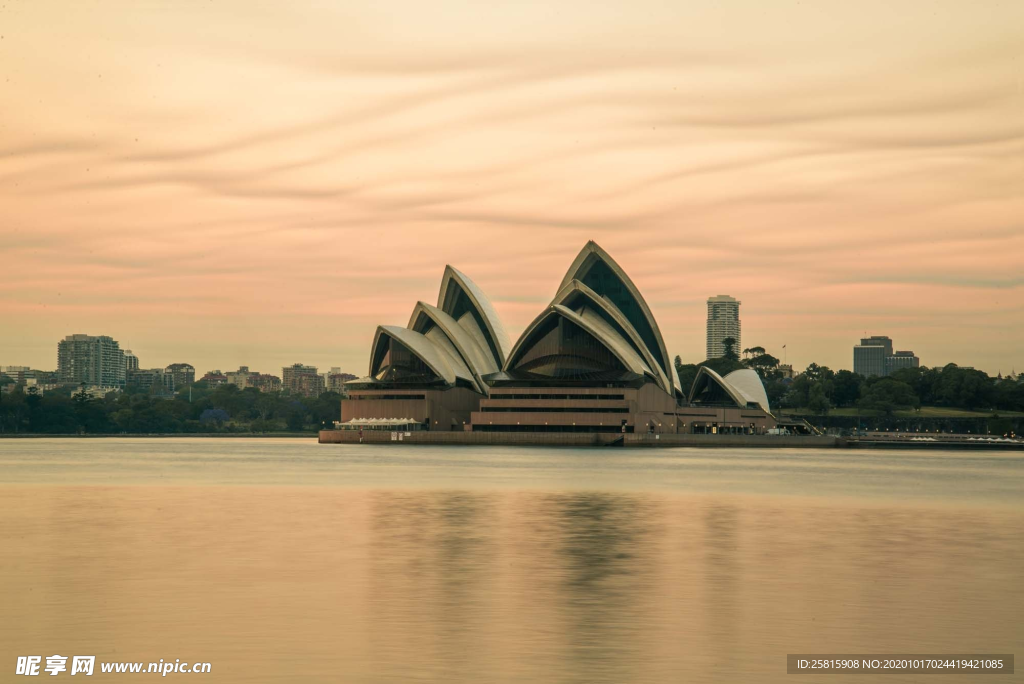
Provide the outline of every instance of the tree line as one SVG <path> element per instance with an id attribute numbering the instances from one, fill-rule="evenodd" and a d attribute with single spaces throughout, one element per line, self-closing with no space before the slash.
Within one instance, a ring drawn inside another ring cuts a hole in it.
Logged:
<path id="1" fill-rule="evenodd" d="M 827 415 L 832 408 L 858 408 L 890 416 L 896 411 L 930 406 L 968 410 L 997 411 L 1024 411 L 1024 382 L 1006 380 L 1002 381 L 974 368 L 963 368 L 951 363 L 943 367 L 921 367 L 900 369 L 885 377 L 865 377 L 848 370 L 834 371 L 826 366 L 811 363 L 804 372 L 791 379 L 783 377 L 778 358 L 767 353 L 763 347 L 752 347 L 737 353 L 735 339 L 727 338 L 722 342 L 725 350 L 722 356 L 696 364 L 683 364 L 679 356 L 674 359 L 683 389 L 690 387 L 700 367 L 706 366 L 722 375 L 744 368 L 754 369 L 762 377 L 770 405 L 784 409 L 807 409 L 818 415 Z"/>
<path id="2" fill-rule="evenodd" d="M 93 400 L 84 391 L 52 390 L 40 395 L 32 388 L 15 387 L 12 392 L 0 393 L 0 432 L 54 434 L 139 434 L 313 431 L 339 420 L 341 395 L 327 391 L 314 399 L 280 392 L 268 393 L 227 384 L 211 388 L 202 380 L 168 398 L 130 389 Z M 905 368 L 888 376 L 867 378 L 847 370 L 835 370 L 813 363 L 793 379 L 783 377 L 778 359 L 759 346 L 736 352 L 734 340 L 726 338 L 724 355 L 696 364 L 684 364 L 677 355 L 674 362 L 683 388 L 689 389 L 701 365 L 724 375 L 744 367 L 756 370 L 762 379 L 771 405 L 782 409 L 803 409 L 824 417 L 834 408 L 858 408 L 891 417 L 896 411 L 928 406 L 987 411 L 1024 411 L 1024 382 L 1000 381 L 981 371 L 949 364 L 941 368 Z"/>
<path id="3" fill-rule="evenodd" d="M 92 398 L 83 390 L 51 390 L 41 395 L 32 388 L 15 387 L 12 392 L 0 394 L 0 433 L 73 434 L 131 434 L 309 432 L 329 425 L 340 418 L 340 393 L 326 392 L 315 398 L 296 396 L 281 392 L 265 393 L 253 388 L 239 389 L 236 385 L 226 384 L 211 388 L 202 380 L 168 398 L 137 391 L 112 392 L 101 398 Z"/>

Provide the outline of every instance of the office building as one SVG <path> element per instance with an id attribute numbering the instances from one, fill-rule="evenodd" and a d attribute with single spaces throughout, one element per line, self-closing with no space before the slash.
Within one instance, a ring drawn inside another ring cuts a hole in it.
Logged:
<path id="1" fill-rule="evenodd" d="M 887 375 L 904 368 L 916 368 L 920 366 L 920 359 L 911 351 L 895 351 L 893 355 L 889 356 L 886 361 L 887 365 Z"/>
<path id="2" fill-rule="evenodd" d="M 126 372 L 139 369 L 139 358 L 130 350 L 124 350 L 123 352 Z"/>
<path id="3" fill-rule="evenodd" d="M 281 390 L 281 379 L 276 376 L 261 373 L 250 370 L 248 366 L 241 366 L 237 371 L 228 372 L 225 377 L 228 384 L 232 384 L 237 386 L 241 389 L 252 387 L 257 389 L 262 392 L 276 392 Z"/>
<path id="4" fill-rule="evenodd" d="M 200 380 L 200 381 L 205 383 L 208 387 L 213 388 L 227 383 L 227 376 L 218 369 L 206 373 Z"/>
<path id="5" fill-rule="evenodd" d="M 57 389 L 61 387 L 60 383 L 53 382 L 47 382 L 45 378 L 41 375 L 26 378 L 24 386 L 24 391 L 29 394 L 34 393 L 40 395 Z"/>
<path id="6" fill-rule="evenodd" d="M 325 390 L 331 392 L 341 394 L 345 394 L 345 383 L 356 378 L 353 374 L 341 372 L 340 367 L 332 367 L 329 372 L 323 374 L 325 382 Z"/>
<path id="7" fill-rule="evenodd" d="M 853 371 L 865 377 L 886 376 L 886 358 L 893 354 L 892 340 L 885 336 L 874 336 L 861 339 L 860 344 L 855 346 L 853 352 Z"/>
<path id="8" fill-rule="evenodd" d="M 125 358 L 118 342 L 107 336 L 93 336 L 82 334 L 73 334 L 58 342 L 58 372 L 61 383 L 108 388 L 121 387 L 125 384 L 126 374 Z"/>
<path id="9" fill-rule="evenodd" d="M 257 389 L 262 392 L 277 392 L 281 391 L 282 383 L 279 377 L 267 374 L 257 373 L 252 373 L 249 378 L 249 386 Z"/>
<path id="10" fill-rule="evenodd" d="M 26 385 L 28 379 L 34 379 L 36 371 L 34 371 L 28 366 L 18 366 L 10 365 L 8 366 L 0 366 L 0 375 L 5 376 L 9 378 L 19 385 Z"/>
<path id="11" fill-rule="evenodd" d="M 318 397 L 324 390 L 324 379 L 318 372 L 317 367 L 297 363 L 282 369 L 282 375 L 281 386 L 283 390 L 292 394 L 310 397 Z"/>
<path id="12" fill-rule="evenodd" d="M 187 387 L 195 382 L 195 371 L 194 367 L 186 363 L 175 363 L 166 367 L 166 371 L 173 376 L 173 385 L 176 390 Z"/>
<path id="13" fill-rule="evenodd" d="M 115 393 L 119 393 L 122 388 L 93 386 L 87 386 L 83 388 L 76 389 L 74 393 L 76 395 L 80 394 L 91 400 L 104 399 L 108 394 Z"/>
<path id="14" fill-rule="evenodd" d="M 725 348 L 721 341 L 727 338 L 735 339 L 733 350 L 738 354 L 741 348 L 741 325 L 739 317 L 739 309 L 741 302 L 728 295 L 718 295 L 707 300 L 706 358 L 710 359 L 724 356 Z"/>
<path id="15" fill-rule="evenodd" d="M 241 390 L 250 386 L 249 381 L 251 376 L 255 375 L 258 373 L 251 372 L 248 366 L 240 366 L 238 370 L 234 371 L 229 371 L 226 375 L 226 380 L 227 384 L 237 385 Z"/>
<path id="16" fill-rule="evenodd" d="M 887 336 L 876 336 L 861 339 L 859 345 L 854 346 L 853 353 L 853 371 L 866 377 L 884 377 L 899 369 L 918 367 L 920 363 L 918 357 L 911 351 L 894 351 L 892 340 Z"/>
<path id="17" fill-rule="evenodd" d="M 162 368 L 153 369 L 135 369 L 127 373 L 127 387 L 138 392 L 148 393 L 163 396 L 172 396 L 175 390 L 174 378 L 173 374 Z"/>

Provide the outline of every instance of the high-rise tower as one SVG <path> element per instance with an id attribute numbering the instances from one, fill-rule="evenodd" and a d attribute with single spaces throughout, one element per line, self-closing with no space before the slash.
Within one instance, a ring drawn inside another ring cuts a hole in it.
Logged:
<path id="1" fill-rule="evenodd" d="M 117 342 L 108 336 L 93 336 L 81 334 L 73 334 L 58 342 L 58 373 L 61 382 L 67 384 L 84 384 L 95 387 L 121 387 L 125 384 L 126 370 L 125 357 Z"/>
<path id="2" fill-rule="evenodd" d="M 741 302 L 728 295 L 718 295 L 707 300 L 707 320 L 706 355 L 708 359 L 720 357 L 724 354 L 725 348 L 722 344 L 722 340 L 731 337 L 736 341 L 732 349 L 738 354 L 741 348 L 741 326 L 739 316 L 739 307 Z"/>

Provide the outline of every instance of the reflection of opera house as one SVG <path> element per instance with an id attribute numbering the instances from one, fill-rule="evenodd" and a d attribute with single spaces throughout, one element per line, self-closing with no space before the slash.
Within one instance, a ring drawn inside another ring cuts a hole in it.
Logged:
<path id="1" fill-rule="evenodd" d="M 490 302 L 469 278 L 450 266 L 445 270 L 436 307 L 421 301 L 415 306 L 407 327 L 379 326 L 371 348 L 369 376 L 347 383 L 348 397 L 342 401 L 341 429 L 402 429 L 487 432 L 761 433 L 775 425 L 763 386 L 754 370 L 739 370 L 724 377 L 702 367 L 691 388 L 682 387 L 653 314 L 632 281 L 605 251 L 591 241 L 583 248 L 564 277 L 554 298 L 513 345 Z"/>

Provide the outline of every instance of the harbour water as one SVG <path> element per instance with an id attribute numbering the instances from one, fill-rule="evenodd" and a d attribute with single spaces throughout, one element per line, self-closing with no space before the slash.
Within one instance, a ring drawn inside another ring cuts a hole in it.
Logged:
<path id="1" fill-rule="evenodd" d="M 18 655 L 95 655 L 98 661 L 200 661 L 212 663 L 210 682 L 783 682 L 787 653 L 1012 653 L 1024 640 L 1024 457 L 1017 453 L 690 449 L 645 450 L 319 445 L 313 439 L 0 439 L 0 681 L 11 681 Z M 800 675 L 799 682 L 845 681 L 849 676 Z M 152 680 L 152 675 L 98 675 L 119 681 Z M 885 675 L 883 682 L 920 681 L 921 675 Z M 946 675 L 943 682 L 976 680 L 976 675 Z M 1011 681 L 1012 676 L 992 675 L 985 682 Z"/>

